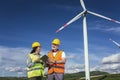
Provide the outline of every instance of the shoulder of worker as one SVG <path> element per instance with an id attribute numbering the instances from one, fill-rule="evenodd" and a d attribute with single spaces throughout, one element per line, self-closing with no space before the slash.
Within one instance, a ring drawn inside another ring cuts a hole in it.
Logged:
<path id="1" fill-rule="evenodd" d="M 51 49 L 48 53 L 53 52 Z M 64 52 L 64 50 L 57 50 L 60 51 Z"/>
<path id="2" fill-rule="evenodd" d="M 31 58 L 30 55 L 30 53 L 26 55 L 27 59 L 27 60 Z"/>
<path id="3" fill-rule="evenodd" d="M 64 50 L 57 50 L 63 54 L 65 54 Z M 54 52 L 52 50 L 48 52 L 48 56 L 52 53 Z"/>
<path id="4" fill-rule="evenodd" d="M 58 50 L 60 51 L 58 52 L 65 53 L 65 51 L 63 50 Z"/>
<path id="5" fill-rule="evenodd" d="M 30 55 L 34 55 L 30 53 L 26 55 L 28 56 L 26 57 L 30 58 L 32 56 Z"/>
<path id="6" fill-rule="evenodd" d="M 64 52 L 64 50 L 60 50 L 58 51 Z"/>
<path id="7" fill-rule="evenodd" d="M 35 55 L 35 53 L 29 53 L 27 56 Z"/>

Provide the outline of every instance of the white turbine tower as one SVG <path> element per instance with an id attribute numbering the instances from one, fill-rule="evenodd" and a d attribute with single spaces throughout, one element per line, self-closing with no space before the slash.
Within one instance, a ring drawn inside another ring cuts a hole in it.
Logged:
<path id="1" fill-rule="evenodd" d="M 88 13 L 101 18 L 108 20 L 113 22 L 118 23 L 120 24 L 120 22 L 115 20 L 102 15 L 92 12 L 87 10 L 84 4 L 83 0 L 80 0 L 81 5 L 83 9 L 83 11 L 76 16 L 68 22 L 63 26 L 56 31 L 57 32 L 58 32 L 65 28 L 66 27 L 80 18 L 83 17 L 83 29 L 84 43 L 84 48 L 85 62 L 85 70 L 86 80 L 90 80 L 90 75 L 89 62 L 88 48 L 88 42 L 87 29 L 86 15 Z"/>
<path id="2" fill-rule="evenodd" d="M 108 40 L 110 40 L 116 45 L 120 48 L 120 44 L 115 41 L 111 39 Z"/>

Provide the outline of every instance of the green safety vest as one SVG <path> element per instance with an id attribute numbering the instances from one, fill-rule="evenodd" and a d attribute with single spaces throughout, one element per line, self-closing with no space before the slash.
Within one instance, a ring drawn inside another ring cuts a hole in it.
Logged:
<path id="1" fill-rule="evenodd" d="M 44 76 L 44 66 L 41 62 L 43 61 L 41 60 L 40 59 L 40 63 L 35 63 L 32 67 L 28 68 L 27 67 L 27 72 L 28 78 L 40 76 Z M 34 62 L 37 58 L 38 60 L 38 55 L 32 54 L 27 55 L 31 58 L 32 62 Z"/>

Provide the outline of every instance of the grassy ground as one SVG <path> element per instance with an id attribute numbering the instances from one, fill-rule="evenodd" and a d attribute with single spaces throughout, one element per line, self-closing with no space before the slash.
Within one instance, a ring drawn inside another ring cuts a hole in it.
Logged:
<path id="1" fill-rule="evenodd" d="M 103 75 L 92 77 L 91 80 L 120 80 L 120 74 L 106 74 L 108 75 Z M 78 79 L 72 79 L 75 80 L 85 80 L 85 78 L 83 79 L 84 78 L 80 78 Z M 66 80 L 68 80 L 67 78 Z"/>
<path id="2" fill-rule="evenodd" d="M 120 74 L 107 74 L 109 73 L 94 71 L 96 72 L 92 72 L 91 75 L 91 80 L 120 80 Z M 85 80 L 85 79 L 84 75 L 85 77 L 84 72 L 80 72 L 80 73 L 69 74 L 65 74 L 65 80 Z M 0 80 L 27 80 L 27 78 L 25 77 L 21 77 L 23 78 L 19 77 L 21 78 L 13 77 L 0 77 Z M 43 80 L 47 80 L 45 77 Z"/>

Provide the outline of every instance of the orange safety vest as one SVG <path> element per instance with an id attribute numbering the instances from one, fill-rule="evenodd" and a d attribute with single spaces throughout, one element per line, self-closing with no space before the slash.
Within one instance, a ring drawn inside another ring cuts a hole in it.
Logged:
<path id="1" fill-rule="evenodd" d="M 64 73 L 64 65 L 66 64 L 62 63 L 63 64 L 59 63 L 57 63 L 55 64 L 49 65 L 48 72 L 48 74 L 57 73 Z M 53 60 L 57 61 L 62 60 L 62 52 L 64 52 L 60 50 L 56 52 L 58 53 L 56 54 L 54 58 L 53 53 L 52 51 L 48 53 L 48 57 Z"/>

